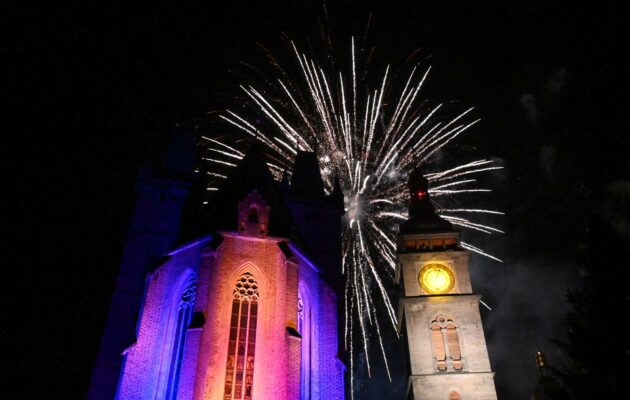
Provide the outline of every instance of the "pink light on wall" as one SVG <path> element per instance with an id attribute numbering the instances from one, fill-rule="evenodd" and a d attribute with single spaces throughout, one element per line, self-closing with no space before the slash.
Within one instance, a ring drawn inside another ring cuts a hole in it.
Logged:
<path id="1" fill-rule="evenodd" d="M 337 358 L 336 303 L 334 292 L 324 283 L 315 264 L 291 244 L 288 251 L 278 245 L 287 239 L 244 235 L 225 231 L 222 245 L 208 254 L 207 244 L 184 247 L 171 253 L 171 258 L 149 277 L 139 326 L 137 343 L 127 351 L 127 362 L 121 377 L 118 399 L 128 399 L 263 400 L 343 400 L 343 369 Z M 298 293 L 302 301 L 303 315 L 298 317 Z M 191 281 L 197 278 L 197 290 L 193 297 Z M 182 309 L 182 305 L 192 301 L 195 307 Z M 179 314 L 193 322 L 185 324 Z"/>

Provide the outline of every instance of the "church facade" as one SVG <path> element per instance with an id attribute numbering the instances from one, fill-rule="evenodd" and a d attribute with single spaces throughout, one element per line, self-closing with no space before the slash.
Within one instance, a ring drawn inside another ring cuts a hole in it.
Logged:
<path id="1" fill-rule="evenodd" d="M 167 168 L 141 173 L 138 182 L 138 199 L 88 396 L 92 399 L 316 399 L 344 399 L 344 368 L 339 358 L 338 288 L 340 220 L 343 210 L 337 193 L 325 196 L 315 157 L 307 152 L 301 155 L 292 174 L 309 185 L 278 183 L 273 180 L 260 153 L 254 147 L 241 162 L 194 227 L 183 227 L 185 200 L 190 185 Z"/>
<path id="2" fill-rule="evenodd" d="M 300 249 L 285 238 L 267 236 L 266 228 L 272 210 L 255 190 L 238 204 L 239 230 L 219 232 L 221 242 L 215 248 L 210 237 L 203 238 L 176 249 L 168 254 L 168 260 L 149 275 L 138 327 L 137 341 L 124 352 L 124 362 L 116 397 L 123 399 L 335 399 L 343 399 L 343 369 L 337 358 L 336 294 L 321 278 L 317 267 Z"/>

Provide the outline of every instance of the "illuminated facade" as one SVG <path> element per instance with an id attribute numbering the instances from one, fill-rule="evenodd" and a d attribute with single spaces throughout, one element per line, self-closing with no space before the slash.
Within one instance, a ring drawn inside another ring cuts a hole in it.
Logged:
<path id="1" fill-rule="evenodd" d="M 338 193 L 327 196 L 309 181 L 310 186 L 280 184 L 273 181 L 260 154 L 254 149 L 243 160 L 199 220 L 198 231 L 206 231 L 205 236 L 191 229 L 193 239 L 177 246 L 178 239 L 170 237 L 172 250 L 166 251 L 145 236 L 147 221 L 181 215 L 183 206 L 164 179 L 150 178 L 148 191 L 142 186 L 138 199 L 144 203 L 138 207 L 144 218 L 133 223 L 103 339 L 89 394 L 89 399 L 154 399 L 255 400 L 344 399 L 344 368 L 338 357 L 337 289 L 332 271 L 337 271 L 340 209 Z M 314 157 L 304 153 L 296 164 L 293 177 L 313 173 Z M 186 235 L 174 224 L 168 228 L 179 238 Z M 134 289 L 126 298 L 123 288 L 132 284 Z"/>
<path id="2" fill-rule="evenodd" d="M 473 293 L 468 270 L 469 252 L 459 247 L 459 233 L 453 230 L 450 223 L 436 215 L 428 194 L 428 182 L 418 171 L 414 171 L 409 181 L 411 196 L 409 219 L 401 225 L 398 248 L 399 269 L 398 274 L 401 290 L 399 306 L 399 326 L 404 333 L 409 359 L 409 399 L 420 400 L 458 400 L 462 399 L 493 400 L 497 398 L 479 311 L 480 296 Z"/>

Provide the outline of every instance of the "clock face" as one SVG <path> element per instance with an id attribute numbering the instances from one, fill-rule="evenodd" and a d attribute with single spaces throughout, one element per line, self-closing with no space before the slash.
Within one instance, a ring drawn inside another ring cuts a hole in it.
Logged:
<path id="1" fill-rule="evenodd" d="M 437 263 L 429 263 L 422 267 L 419 274 L 418 279 L 421 286 L 424 291 L 431 294 L 442 294 L 450 292 L 453 288 L 455 283 L 455 278 L 453 273 L 450 268 L 443 264 Z"/>

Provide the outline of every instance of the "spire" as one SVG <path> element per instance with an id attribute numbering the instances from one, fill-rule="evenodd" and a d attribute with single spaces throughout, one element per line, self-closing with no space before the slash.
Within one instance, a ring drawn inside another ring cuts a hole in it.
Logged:
<path id="1" fill-rule="evenodd" d="M 439 217 L 436 213 L 430 198 L 428 181 L 422 174 L 418 167 L 409 175 L 408 186 L 410 193 L 409 219 L 401 225 L 400 232 L 404 234 L 417 233 L 448 231 L 452 231 L 452 227 L 451 223 Z"/>
<path id="2" fill-rule="evenodd" d="M 219 188 L 219 192 L 217 197 L 224 197 L 229 198 L 229 202 L 224 205 L 227 207 L 231 207 L 248 195 L 252 190 L 256 190 L 265 198 L 269 198 L 276 195 L 276 185 L 266 163 L 266 158 L 257 142 L 253 142 L 247 151 L 245 155 L 231 172 L 227 180 L 225 180 Z"/>
<path id="3" fill-rule="evenodd" d="M 161 161 L 161 171 L 168 177 L 179 179 L 190 180 L 194 175 L 195 161 L 195 140 L 198 127 L 195 123 L 184 126 L 176 123 L 170 142 Z"/>
<path id="4" fill-rule="evenodd" d="M 320 199 L 324 198 L 324 186 L 316 154 L 312 152 L 299 151 L 296 157 L 291 182 L 291 193 L 295 196 L 305 198 L 313 198 Z"/>
<path id="5" fill-rule="evenodd" d="M 338 176 L 335 176 L 333 185 L 333 189 L 328 198 L 333 204 L 343 210 L 344 206 L 344 195 L 341 186 L 340 181 Z"/>
<path id="6" fill-rule="evenodd" d="M 237 205 L 254 190 L 270 207 L 269 226 L 265 233 L 273 236 L 292 237 L 293 224 L 288 210 L 285 205 L 279 185 L 274 180 L 266 163 L 266 158 L 255 141 L 240 161 L 220 187 L 218 192 L 209 200 L 208 213 L 204 217 L 203 228 L 213 230 L 237 230 Z"/>

